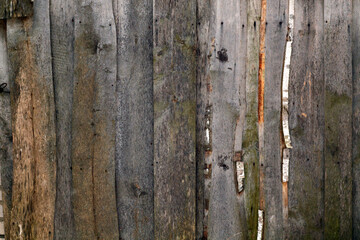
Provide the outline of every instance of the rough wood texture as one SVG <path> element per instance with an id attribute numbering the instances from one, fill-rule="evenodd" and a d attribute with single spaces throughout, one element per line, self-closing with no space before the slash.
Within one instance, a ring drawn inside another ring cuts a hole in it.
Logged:
<path id="1" fill-rule="evenodd" d="M 155 215 L 155 239 L 195 239 L 195 214 L 196 164 L 195 160 L 196 90 L 196 0 L 184 0 L 165 2 L 161 0 L 154 0 L 154 109 L 155 113 L 154 128 L 154 161 L 155 187 L 154 191 L 155 197 L 154 209 Z"/>
<path id="2" fill-rule="evenodd" d="M 34 13 L 33 18 L 8 20 L 7 27 L 8 50 L 10 65 L 11 96 L 13 141 L 13 186 L 10 239 L 53 239 L 56 183 L 55 179 L 56 163 L 56 157 L 55 148 L 56 144 L 55 129 L 55 118 L 54 95 L 51 60 L 49 9 L 48 0 L 37 0 L 34 4 Z"/>
<path id="3" fill-rule="evenodd" d="M 211 44 L 208 51 L 209 60 L 208 60 L 210 92 L 211 114 L 211 133 L 212 135 L 210 163 L 212 164 L 210 176 L 211 182 L 209 197 L 208 235 L 209 239 L 246 239 L 246 225 L 243 199 L 242 195 L 238 197 L 235 179 L 234 158 L 235 152 L 241 151 L 242 145 L 242 131 L 245 114 L 245 78 L 246 34 L 246 28 L 241 26 L 246 24 L 246 19 L 241 13 L 245 14 L 246 10 L 246 6 L 245 2 L 231 1 L 225 4 L 221 1 L 213 1 L 209 7 L 212 13 L 210 23 L 208 44 Z"/>
<path id="4" fill-rule="evenodd" d="M 281 171 L 281 123 L 280 119 L 281 115 L 281 95 L 282 71 L 287 30 L 287 18 L 286 13 L 288 8 L 286 0 L 267 0 L 266 29 L 265 43 L 266 49 L 265 72 L 264 114 L 264 181 L 264 198 L 265 202 L 264 215 L 264 239 L 283 239 L 283 223 L 282 194 Z"/>
<path id="5" fill-rule="evenodd" d="M 0 92 L 0 174 L 1 196 L 0 200 L 3 201 L 0 203 L 3 207 L 4 215 L 5 235 L 9 237 L 10 229 L 10 218 L 12 191 L 12 142 L 11 119 L 10 97 L 9 90 L 10 89 L 9 82 L 9 78 L 6 39 L 6 22 L 1 20 L 0 21 L 0 84 L 7 84 L 7 86 L 1 94 Z"/>
<path id="6" fill-rule="evenodd" d="M 324 145 L 324 79 L 323 56 L 323 3 L 320 1 L 311 1 L 304 0 L 300 1 L 295 1 L 295 25 L 293 51 L 291 62 L 289 92 L 289 116 L 290 134 L 293 148 L 291 150 L 290 160 L 289 189 L 289 224 L 286 231 L 288 235 L 289 239 L 323 239 L 323 235 L 324 187 L 323 182 L 324 178 L 323 169 Z"/>
<path id="7" fill-rule="evenodd" d="M 153 48 L 152 40 L 153 36 L 152 28 L 153 24 L 153 2 L 148 0 L 117 0 L 113 3 L 118 35 L 117 40 L 118 44 L 117 49 L 118 68 L 117 85 L 117 126 L 116 130 L 117 140 L 116 144 L 117 184 L 117 201 L 120 233 L 121 239 L 154 239 L 154 223 L 153 216 L 154 208 L 153 155 Z"/>
<path id="8" fill-rule="evenodd" d="M 325 2 L 324 7 L 324 28 L 325 40 L 324 44 L 325 52 L 324 65 L 325 87 L 325 160 L 324 164 L 325 172 L 325 217 L 324 221 L 325 227 L 325 239 L 352 239 L 352 122 L 352 96 L 353 92 L 352 85 L 351 29 L 351 2 L 347 1 L 330 0 Z"/>
<path id="9" fill-rule="evenodd" d="M 248 2 L 247 12 L 248 16 L 247 21 L 247 48 L 246 83 L 246 118 L 242 143 L 243 153 L 243 160 L 245 164 L 245 172 L 244 191 L 246 216 L 248 235 L 248 239 L 255 239 L 257 234 L 259 200 L 259 149 L 258 126 L 258 81 L 259 59 L 259 42 L 260 38 L 259 34 L 259 30 L 261 14 L 261 0 L 252 0 Z"/>
<path id="10" fill-rule="evenodd" d="M 352 171 L 353 175 L 353 193 L 352 208 L 353 216 L 352 220 L 353 226 L 353 238 L 355 239 L 360 237 L 360 40 L 359 42 L 360 36 L 360 0 L 353 0 L 352 5 L 352 27 L 351 31 L 352 35 L 352 59 L 353 99 L 353 129 L 352 136 L 353 140 L 352 144 L 353 152 L 352 150 L 353 158 L 353 167 Z"/>
<path id="11" fill-rule="evenodd" d="M 2 0 L 0 3 L 0 19 L 14 18 L 21 17 L 31 16 L 33 12 L 33 0 Z"/>
<path id="12" fill-rule="evenodd" d="M 56 153 L 57 161 L 57 169 L 55 217 L 55 239 L 73 239 L 73 219 L 71 197 L 71 193 L 72 189 L 71 184 L 71 123 L 73 95 L 74 63 L 73 57 L 74 29 L 73 16 L 74 18 L 74 6 L 73 1 L 52 0 L 50 6 L 51 37 L 51 41 L 53 65 L 53 75 L 55 94 L 56 124 L 57 142 L 57 149 Z"/>
<path id="13" fill-rule="evenodd" d="M 100 3 L 89 0 L 76 3 L 74 59 L 75 63 L 74 94 L 72 121 L 72 162 L 73 198 L 75 229 L 75 239 L 119 239 L 117 212 L 116 207 L 115 184 L 115 110 L 116 66 L 116 32 L 111 0 L 107 0 Z"/>

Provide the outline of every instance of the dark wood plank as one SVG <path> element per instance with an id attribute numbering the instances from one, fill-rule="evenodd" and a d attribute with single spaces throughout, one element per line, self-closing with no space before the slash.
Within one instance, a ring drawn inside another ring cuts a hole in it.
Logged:
<path id="1" fill-rule="evenodd" d="M 195 142 L 196 126 L 196 27 L 196 0 L 183 0 L 166 2 L 161 0 L 155 0 L 154 5 L 154 107 L 155 111 L 154 146 L 154 181 L 155 187 L 154 191 L 155 199 L 154 207 L 155 217 L 155 239 L 195 239 L 195 211 L 196 204 L 195 200 L 196 182 Z"/>
<path id="2" fill-rule="evenodd" d="M 115 16 L 117 28 L 117 53 L 118 65 L 117 88 L 117 125 L 116 132 L 117 138 L 116 142 L 117 198 L 120 234 L 121 239 L 154 239 L 154 205 L 153 144 L 153 46 L 152 42 L 153 36 L 153 2 L 149 0 L 119 0 L 114 2 Z"/>
<path id="3" fill-rule="evenodd" d="M 39 0 L 34 3 L 34 14 L 32 18 L 24 19 L 12 19 L 7 21 L 7 30 L 8 50 L 10 66 L 11 95 L 13 142 L 13 188 L 10 239 L 53 239 L 54 231 L 54 220 L 56 185 L 55 173 L 56 169 L 56 141 L 54 95 L 51 59 L 49 5 L 47 0 Z"/>
<path id="4" fill-rule="evenodd" d="M 50 7 L 51 37 L 53 72 L 53 77 L 55 93 L 56 122 L 57 142 L 57 148 L 56 152 L 57 162 L 57 174 L 55 216 L 55 239 L 74 239 L 72 206 L 71 197 L 72 192 L 71 183 L 71 126 L 74 77 L 74 61 L 73 57 L 74 51 L 74 25 L 73 21 L 75 9 L 72 1 L 52 0 Z"/>
<path id="5" fill-rule="evenodd" d="M 360 0 L 354 0 L 352 3 L 352 30 L 351 28 L 352 36 L 352 53 L 353 95 L 353 141 L 352 145 L 353 149 L 352 151 L 353 157 L 353 167 L 352 171 L 353 175 L 353 198 L 352 202 L 353 222 L 353 239 L 360 238 L 360 40 L 359 42 L 360 36 Z"/>
<path id="6" fill-rule="evenodd" d="M 252 0 L 248 2 L 247 12 L 248 16 L 247 23 L 247 42 L 246 85 L 246 115 L 242 146 L 243 154 L 243 159 L 245 166 L 244 192 L 248 237 L 250 239 L 256 239 L 257 233 L 259 200 L 259 149 L 258 126 L 258 79 L 260 42 L 259 30 L 261 14 L 261 0 Z"/>
<path id="7" fill-rule="evenodd" d="M 343 0 L 327 0 L 324 5 L 324 27 L 325 41 L 324 45 L 325 53 L 324 63 L 325 85 L 325 181 L 325 239 L 352 239 L 352 233 L 352 153 L 352 73 L 351 40 L 351 2 Z"/>
<path id="8" fill-rule="evenodd" d="M 116 89 L 116 32 L 111 0 L 107 0 L 96 4 L 92 1 L 88 1 L 76 3 L 74 59 L 75 63 L 74 92 L 74 97 L 72 119 L 72 168 L 73 198 L 75 233 L 75 239 L 119 239 L 118 222 L 116 207 L 115 180 L 115 151 Z"/>
<path id="9" fill-rule="evenodd" d="M 293 147 L 290 152 L 289 194 L 288 198 L 289 204 L 289 221 L 286 232 L 287 232 L 289 239 L 323 239 L 323 223 L 324 199 L 323 184 L 324 176 L 323 172 L 324 142 L 324 78 L 323 55 L 323 3 L 318 1 L 303 1 L 295 1 L 295 26 L 293 47 L 290 72 L 289 93 L 289 118 L 290 134 Z"/>
<path id="10" fill-rule="evenodd" d="M 266 0 L 266 15 L 265 56 L 265 81 L 264 104 L 264 134 L 263 138 L 264 144 L 264 156 L 263 166 L 260 165 L 264 174 L 263 178 L 264 196 L 265 205 L 264 208 L 264 239 L 283 239 L 283 217 L 282 200 L 281 163 L 282 159 L 281 151 L 282 147 L 281 142 L 281 95 L 282 73 L 287 30 L 287 5 L 288 1 L 284 0 Z"/>
<path id="11" fill-rule="evenodd" d="M 31 16 L 33 13 L 33 0 L 2 0 L 0 3 L 0 19 L 14 18 L 18 17 L 22 17 Z"/>
<path id="12" fill-rule="evenodd" d="M 9 83 L 8 60 L 6 38 L 6 22 L 0 19 L 0 84 L 7 84 L 6 88 L 2 88 L 2 92 L 0 94 L 0 141 L 0 159 L 1 189 L 1 196 L 2 204 L 3 210 L 0 210 L 0 215 L 3 211 L 4 220 L 1 220 L 0 226 L 2 223 L 5 228 L 5 232 L 0 232 L 0 234 L 5 234 L 5 236 L 9 236 L 10 230 L 11 207 L 12 189 L 12 142 L 11 119 L 10 95 L 9 93 L 10 87 Z"/>

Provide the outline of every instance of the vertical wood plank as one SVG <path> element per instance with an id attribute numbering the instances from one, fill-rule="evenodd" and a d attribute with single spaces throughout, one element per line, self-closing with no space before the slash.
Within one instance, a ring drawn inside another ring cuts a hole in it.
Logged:
<path id="1" fill-rule="evenodd" d="M 55 155 L 56 140 L 55 133 L 55 115 L 51 59 L 49 11 L 48 1 L 39 0 L 34 3 L 34 14 L 32 18 L 7 20 L 7 29 L 8 48 L 10 67 L 11 95 L 13 142 L 13 188 L 10 239 L 53 239 L 56 182 L 55 175 L 56 168 Z"/>
<path id="2" fill-rule="evenodd" d="M 31 16 L 33 12 L 33 0 L 2 0 L 0 3 L 0 19 L 14 18 L 21 17 Z"/>
<path id="3" fill-rule="evenodd" d="M 116 96 L 115 92 L 116 84 L 116 32 L 111 0 L 99 2 L 89 0 L 76 3 L 74 59 L 75 63 L 74 94 L 72 121 L 72 175 L 74 192 L 73 197 L 75 232 L 75 239 L 119 239 L 117 212 L 116 207 L 115 182 L 115 124 Z"/>
<path id="4" fill-rule="evenodd" d="M 353 217 L 352 219 L 353 223 L 353 235 L 354 239 L 359 238 L 360 236 L 360 40 L 359 42 L 360 36 L 360 0 L 353 0 L 352 3 L 352 58 L 353 100 L 353 141 L 352 145 L 353 149 L 352 151 L 353 157 L 353 167 L 352 171 L 353 175 L 353 203 L 352 207 Z"/>
<path id="5" fill-rule="evenodd" d="M 324 67 L 325 79 L 325 177 L 325 239 L 352 239 L 352 171 L 352 96 L 353 92 L 352 85 L 352 68 L 351 45 L 351 1 L 342 1 L 326 0 L 324 6 L 324 27 L 325 41 L 324 45 L 325 49 Z"/>
<path id="6" fill-rule="evenodd" d="M 195 118 L 196 108 L 196 0 L 183 0 L 166 2 L 161 0 L 154 0 L 154 107 L 155 111 L 154 146 L 155 201 L 154 205 L 155 219 L 155 239 L 195 239 L 195 198 L 196 182 L 195 143 L 196 122 Z"/>
<path id="7" fill-rule="evenodd" d="M 258 83 L 259 61 L 259 41 L 260 39 L 259 30 L 261 14 L 261 0 L 250 0 L 248 4 L 247 12 L 248 16 L 247 21 L 247 55 L 246 78 L 246 118 L 242 145 L 243 151 L 243 158 L 245 165 L 245 172 L 244 191 L 248 238 L 251 239 L 256 239 L 258 218 L 259 200 L 259 151 L 258 124 Z"/>
<path id="8" fill-rule="evenodd" d="M 116 178 L 119 224 L 121 239 L 154 239 L 154 196 L 153 191 L 154 187 L 153 162 L 153 50 L 153 33 L 152 29 L 153 23 L 153 2 L 149 0 L 118 0 L 114 2 L 115 16 L 117 28 L 117 53 L 118 65 L 117 88 L 117 129 L 116 154 L 117 174 Z"/>
<path id="9" fill-rule="evenodd" d="M 287 21 L 288 17 L 286 16 L 288 0 L 267 0 L 265 45 L 266 49 L 265 72 L 264 113 L 264 162 L 262 167 L 264 174 L 264 198 L 265 202 L 264 217 L 264 239 L 283 239 L 283 221 L 282 198 L 281 165 L 281 119 L 281 94 L 282 72 L 287 30 Z"/>
<path id="10" fill-rule="evenodd" d="M 324 176 L 323 160 L 324 154 L 324 88 L 323 47 L 323 1 L 305 1 L 295 1 L 295 23 L 293 49 L 291 61 L 289 92 L 289 118 L 290 134 L 293 147 L 290 152 L 289 197 L 289 224 L 286 231 L 288 235 L 289 239 L 306 239 L 310 238 L 319 239 L 323 239 L 324 184 L 323 186 Z"/>
<path id="11" fill-rule="evenodd" d="M 56 196 L 55 211 L 55 239 L 74 239 L 72 204 L 71 199 L 72 190 L 71 183 L 71 126 L 74 77 L 74 61 L 73 57 L 74 53 L 74 3 L 71 1 L 51 0 L 50 3 L 51 42 L 52 52 L 53 76 L 55 95 L 56 122 L 57 142 L 56 154 L 57 160 Z"/>
<path id="12" fill-rule="evenodd" d="M 212 1 L 210 7 L 211 15 L 209 39 L 208 40 L 211 45 L 208 54 L 209 58 L 208 60 L 210 92 L 211 114 L 211 134 L 212 134 L 210 162 L 212 166 L 210 174 L 211 182 L 209 198 L 208 235 L 209 239 L 246 239 L 246 219 L 244 209 L 244 203 L 243 194 L 238 195 L 236 179 L 236 172 L 234 168 L 235 153 L 241 152 L 242 146 L 242 131 L 245 115 L 245 78 L 246 74 L 245 67 L 246 62 L 245 58 L 247 49 L 246 44 L 246 18 L 244 18 L 247 6 L 245 2 L 235 1 L 230 1 L 225 4 L 223 1 Z"/>
<path id="13" fill-rule="evenodd" d="M 1 182 L 0 198 L 3 209 L 4 219 L 0 222 L 4 222 L 5 232 L 5 236 L 9 237 L 10 229 L 11 208 L 12 186 L 12 142 L 11 119 L 10 95 L 9 93 L 10 87 L 9 83 L 8 60 L 7 50 L 6 31 L 6 22 L 1 20 L 0 21 L 0 84 L 7 84 L 7 87 L 3 88 L 0 94 L 0 163 L 0 184 Z"/>

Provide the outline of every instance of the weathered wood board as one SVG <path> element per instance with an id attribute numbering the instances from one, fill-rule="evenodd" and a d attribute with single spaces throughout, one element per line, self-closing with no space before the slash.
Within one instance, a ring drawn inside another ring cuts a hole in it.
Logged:
<path id="1" fill-rule="evenodd" d="M 154 174 L 153 161 L 154 157 L 153 150 L 153 80 L 153 33 L 152 29 L 153 23 L 153 2 L 149 0 L 116 0 L 114 4 L 114 11 L 117 28 L 117 65 L 118 69 L 117 84 L 117 93 L 116 162 L 117 201 L 120 235 L 122 239 L 154 239 L 154 221 L 153 217 L 154 207 Z"/>
<path id="2" fill-rule="evenodd" d="M 9 72 L 11 87 L 12 126 L 13 136 L 13 176 L 11 226 L 9 239 L 53 239 L 56 185 L 56 143 L 55 120 L 54 93 L 52 74 L 50 37 L 49 2 L 45 0 L 37 0 L 34 4 L 34 14 L 32 18 L 7 20 L 7 44 L 9 63 Z"/>
<path id="3" fill-rule="evenodd" d="M 324 56 L 324 62 L 325 92 L 325 154 L 324 159 L 325 184 L 324 226 L 324 239 L 352 239 L 352 97 L 353 93 L 352 82 L 352 58 L 351 53 L 352 49 L 351 44 L 351 2 L 344 0 L 329 0 L 324 2 Z"/>
<path id="4" fill-rule="evenodd" d="M 2 0 L 0 3 L 0 19 L 16 18 L 20 17 L 24 17 L 31 16 L 33 13 L 33 4 L 34 0 Z"/>
<path id="5" fill-rule="evenodd" d="M 290 151 L 289 200 L 289 222 L 286 229 L 289 239 L 323 239 L 324 183 L 323 165 L 324 147 L 324 68 L 323 61 L 324 33 L 323 28 L 324 24 L 323 19 L 323 3 L 318 1 L 295 1 L 295 27 L 293 47 L 293 52 L 291 60 L 289 92 L 289 116 L 290 134 L 293 148 Z"/>
<path id="6" fill-rule="evenodd" d="M 161 0 L 154 0 L 154 55 L 154 117 L 154 195 L 155 239 L 195 239 L 195 231 L 196 199 L 195 193 L 196 185 L 196 164 L 195 159 L 196 129 L 196 0 L 183 0 L 166 2 Z"/>
<path id="7" fill-rule="evenodd" d="M 116 205 L 115 182 L 115 149 L 116 105 L 116 74 L 117 70 L 116 57 L 116 32 L 111 0 L 99 2 L 90 0 L 81 2 L 76 2 L 75 7 L 74 30 L 75 34 L 74 55 L 74 88 L 72 122 L 72 173 L 74 220 L 75 230 L 75 239 L 119 239 L 119 232 Z"/>
<path id="8" fill-rule="evenodd" d="M 74 239 L 74 227 L 71 197 L 72 195 L 72 188 L 71 153 L 71 127 L 72 113 L 74 78 L 74 60 L 73 56 L 74 50 L 74 26 L 73 21 L 75 10 L 73 1 L 69 0 L 52 0 L 50 7 L 51 39 L 54 89 L 55 99 L 56 121 L 56 140 L 57 144 L 56 149 L 57 169 L 55 215 L 55 239 Z"/>

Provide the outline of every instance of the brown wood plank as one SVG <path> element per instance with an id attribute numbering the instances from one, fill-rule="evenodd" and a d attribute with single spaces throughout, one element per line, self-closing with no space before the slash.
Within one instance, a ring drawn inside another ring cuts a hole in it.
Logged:
<path id="1" fill-rule="evenodd" d="M 155 0 L 154 5 L 154 107 L 155 111 L 154 146 L 154 181 L 155 187 L 154 191 L 155 197 L 154 209 L 155 215 L 155 239 L 195 239 L 195 226 L 196 204 L 195 200 L 196 182 L 195 142 L 196 126 L 196 27 L 196 1 L 192 0 L 167 1 Z"/>
<path id="2" fill-rule="evenodd" d="M 11 119 L 10 95 L 9 93 L 10 87 L 9 83 L 8 60 L 6 38 L 6 23 L 4 20 L 0 20 L 0 84 L 7 84 L 6 88 L 2 88 L 2 92 L 0 94 L 0 162 L 1 184 L 1 197 L 4 216 L 5 236 L 9 236 L 10 230 L 11 207 L 12 187 L 12 174 L 13 170 L 12 165 L 12 142 Z"/>
<path id="3" fill-rule="evenodd" d="M 325 49 L 324 67 L 325 79 L 325 176 L 325 239 L 352 239 L 352 143 L 352 68 L 351 45 L 351 2 L 343 0 L 327 0 L 324 5 L 324 25 L 325 41 L 324 45 Z"/>
<path id="4" fill-rule="evenodd" d="M 115 16 L 117 28 L 117 53 L 118 65 L 117 88 L 117 125 L 116 132 L 117 138 L 116 142 L 117 198 L 120 234 L 121 239 L 154 239 L 154 205 L 153 140 L 153 55 L 153 33 L 152 29 L 153 23 L 153 2 L 149 0 L 119 0 L 114 2 Z"/>
<path id="5" fill-rule="evenodd" d="M 10 239 L 53 239 L 56 184 L 55 174 L 56 170 L 56 159 L 55 150 L 56 144 L 54 95 L 52 73 L 50 37 L 49 6 L 48 1 L 39 0 L 34 3 L 34 16 L 30 19 L 13 19 L 7 21 L 7 30 L 8 50 L 10 66 L 11 95 L 13 142 L 13 188 Z"/>
<path id="6" fill-rule="evenodd" d="M 323 184 L 324 176 L 323 172 L 324 142 L 324 78 L 323 55 L 323 3 L 316 1 L 303 1 L 295 1 L 295 26 L 293 48 L 293 52 L 291 60 L 289 91 L 289 118 L 290 134 L 293 147 L 290 152 L 289 194 L 288 198 L 289 202 L 289 221 L 286 232 L 289 239 L 323 239 L 323 223 L 324 199 Z"/>
<path id="7" fill-rule="evenodd" d="M 263 137 L 264 145 L 263 151 L 264 157 L 263 163 L 260 161 L 260 167 L 263 172 L 264 202 L 265 200 L 264 213 L 264 239 L 283 239 L 283 212 L 282 203 L 281 160 L 281 152 L 281 95 L 282 73 L 287 30 L 287 18 L 288 1 L 284 0 L 266 0 L 266 24 L 265 47 L 265 81 L 264 104 L 264 133 Z"/>
<path id="8" fill-rule="evenodd" d="M 247 21 L 247 46 L 246 97 L 246 115 L 242 146 L 243 150 L 243 160 L 245 164 L 245 172 L 244 191 L 248 238 L 251 239 L 256 239 L 257 233 L 259 200 L 259 151 L 258 124 L 258 79 L 260 42 L 259 30 L 261 14 L 261 0 L 252 0 L 248 2 L 247 12 L 248 16 Z"/>
<path id="9" fill-rule="evenodd" d="M 115 183 L 115 128 L 116 96 L 115 92 L 116 84 L 116 32 L 111 0 L 107 0 L 97 4 L 93 1 L 88 1 L 76 3 L 74 59 L 75 63 L 74 96 L 72 119 L 72 173 L 74 218 L 75 228 L 75 239 L 119 239 L 117 211 L 116 206 Z"/>
<path id="10" fill-rule="evenodd" d="M 0 19 L 6 19 L 11 18 L 22 17 L 31 16 L 33 12 L 33 1 L 35 0 L 2 0 L 0 3 Z"/>
<path id="11" fill-rule="evenodd" d="M 353 157 L 353 167 L 352 171 L 353 175 L 353 203 L 352 207 L 353 217 L 353 238 L 356 239 L 360 237 L 360 40 L 359 42 L 360 36 L 360 0 L 354 0 L 352 3 L 352 30 L 351 28 L 352 36 L 352 52 L 353 94 L 353 141 L 352 145 L 353 149 L 352 151 Z"/>

